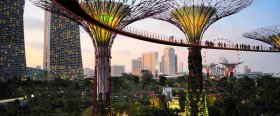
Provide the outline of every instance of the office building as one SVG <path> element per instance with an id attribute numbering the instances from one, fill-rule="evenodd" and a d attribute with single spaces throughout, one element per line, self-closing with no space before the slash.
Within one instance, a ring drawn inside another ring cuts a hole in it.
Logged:
<path id="1" fill-rule="evenodd" d="M 123 65 L 113 65 L 115 66 L 111 66 L 111 76 L 114 77 L 118 77 L 122 76 L 123 73 L 125 73 L 125 66 Z"/>
<path id="2" fill-rule="evenodd" d="M 36 65 L 37 70 L 38 69 L 41 69 L 41 65 Z"/>
<path id="3" fill-rule="evenodd" d="M 173 48 L 165 48 L 164 51 L 164 62 L 163 60 L 164 66 L 164 74 L 169 75 L 169 76 L 176 75 L 177 69 L 177 57 L 175 53 L 175 49 Z"/>
<path id="4" fill-rule="evenodd" d="M 44 51 L 44 64 L 43 68 L 48 72 L 47 80 L 51 80 L 57 78 L 73 80 L 82 79 L 83 77 L 82 57 L 81 56 L 80 37 L 79 28 L 78 24 L 68 19 L 61 16 L 56 15 L 46 11 L 45 14 L 45 28 Z"/>
<path id="5" fill-rule="evenodd" d="M 159 70 L 160 74 L 164 74 L 164 54 L 161 58 L 161 62 L 159 62 L 159 65 L 160 69 Z"/>
<path id="6" fill-rule="evenodd" d="M 142 58 L 137 58 L 139 59 L 133 59 L 132 62 L 132 74 L 137 76 L 141 76 L 142 64 Z"/>
<path id="7" fill-rule="evenodd" d="M 184 62 L 179 62 L 178 67 L 178 73 L 182 74 L 184 72 L 183 63 Z"/>
<path id="8" fill-rule="evenodd" d="M 158 68 L 157 70 L 158 62 L 158 52 L 150 52 L 148 53 L 144 53 L 142 57 L 143 67 L 143 69 L 151 71 L 151 72 L 155 78 L 158 76 Z"/>
<path id="9" fill-rule="evenodd" d="M 243 74 L 247 74 L 251 73 L 251 69 L 247 66 L 249 65 L 245 65 L 243 70 Z"/>
<path id="10" fill-rule="evenodd" d="M 175 55 L 175 74 L 179 73 L 178 72 L 178 62 L 177 55 Z"/>
<path id="11" fill-rule="evenodd" d="M 26 70 L 26 74 L 28 78 L 34 81 L 36 80 L 37 81 L 44 81 L 45 77 L 46 71 L 38 68 L 27 67 Z"/>
<path id="12" fill-rule="evenodd" d="M 92 69 L 88 68 L 84 68 L 83 71 L 84 71 L 84 75 L 89 76 L 94 76 L 95 71 Z"/>
<path id="13" fill-rule="evenodd" d="M 26 63 L 24 37 L 24 30 L 23 19 L 25 0 L 0 0 L 0 80 L 6 80 L 10 78 L 21 78 L 26 76 Z"/>

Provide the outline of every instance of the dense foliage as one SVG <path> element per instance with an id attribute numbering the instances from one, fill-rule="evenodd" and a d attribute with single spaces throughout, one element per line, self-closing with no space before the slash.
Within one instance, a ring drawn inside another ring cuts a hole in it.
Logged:
<path id="1" fill-rule="evenodd" d="M 0 104 L 0 114 L 5 116 L 6 115 L 8 116 L 13 115 L 30 116 L 30 115 L 35 116 L 59 115 L 62 116 L 73 116 L 80 115 L 83 110 L 91 106 L 91 87 L 92 85 L 89 79 L 82 82 L 73 81 L 69 81 L 57 79 L 53 81 L 30 81 L 10 80 L 6 82 L 0 82 L 0 99 L 8 99 L 21 97 L 25 97 L 27 102 L 23 104 L 18 101 L 13 103 L 4 104 Z M 34 97 L 30 97 L 33 93 Z"/>
<path id="2" fill-rule="evenodd" d="M 217 98 L 215 102 L 208 104 L 208 107 L 210 116 L 257 116 L 261 115 L 268 116 L 273 116 L 280 115 L 280 98 L 279 100 L 280 92 L 280 79 L 278 78 L 265 77 L 252 79 L 252 78 L 245 77 L 237 79 L 235 78 L 226 79 L 228 78 L 223 78 L 219 80 L 211 82 L 211 86 L 213 86 L 224 90 L 227 94 L 221 98 Z"/>
<path id="3" fill-rule="evenodd" d="M 75 116 L 79 115 L 86 116 L 91 116 L 92 90 L 92 82 L 89 78 L 83 81 L 70 81 L 57 79 L 52 81 L 29 81 L 11 80 L 4 82 L 0 82 L 0 100 L 21 97 L 26 97 L 27 102 L 23 104 L 18 100 L 14 102 L 6 104 L 0 104 L 0 114 L 4 116 L 16 115 L 27 116 L 54 116 L 58 115 L 63 116 Z M 278 78 L 265 77 L 253 79 L 246 77 L 242 78 L 223 78 L 219 80 L 209 80 L 209 83 L 206 88 L 215 88 L 220 91 L 215 93 L 207 92 L 208 96 L 207 100 L 209 115 L 212 116 L 251 116 L 260 115 L 271 116 L 280 115 L 280 79 Z M 164 86 L 187 88 L 187 77 L 185 76 L 174 79 L 168 79 L 161 75 L 158 80 L 154 80 L 152 75 L 148 71 L 143 71 L 141 77 L 125 74 L 120 77 L 112 78 L 113 91 L 112 96 L 112 110 L 115 115 L 124 114 L 131 116 L 171 116 L 184 111 L 184 109 L 178 110 L 170 110 L 166 104 L 168 100 L 165 96 L 161 94 Z M 180 107 L 185 108 L 186 92 L 180 92 L 179 97 Z M 159 100 L 159 107 L 153 106 L 150 101 L 156 96 Z M 210 96 L 216 98 L 211 100 L 209 96 Z M 32 93 L 35 97 L 30 97 Z"/>

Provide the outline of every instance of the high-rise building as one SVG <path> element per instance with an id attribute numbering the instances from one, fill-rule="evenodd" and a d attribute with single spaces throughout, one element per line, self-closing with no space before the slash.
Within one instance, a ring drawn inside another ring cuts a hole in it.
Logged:
<path id="1" fill-rule="evenodd" d="M 180 62 L 178 68 L 179 66 L 178 71 L 178 73 L 183 73 L 184 72 L 183 67 L 183 62 Z"/>
<path id="2" fill-rule="evenodd" d="M 220 59 L 220 63 L 227 64 L 229 63 L 227 59 L 225 57 L 221 57 Z"/>
<path id="3" fill-rule="evenodd" d="M 24 29 L 23 20 L 24 8 L 25 0 L 0 0 L 0 80 L 5 80 L 11 78 L 20 78 L 25 76 L 26 70 L 26 63 L 24 37 Z"/>
<path id="4" fill-rule="evenodd" d="M 139 59 L 133 59 L 132 62 L 132 73 L 133 75 L 140 76 L 141 75 L 142 65 L 142 58 L 137 58 Z"/>
<path id="5" fill-rule="evenodd" d="M 251 73 L 251 69 L 247 66 L 249 65 L 245 65 L 243 70 L 243 74 L 246 74 Z"/>
<path id="6" fill-rule="evenodd" d="M 123 65 L 113 65 L 115 66 L 111 66 L 111 76 L 114 77 L 118 77 L 122 76 L 122 75 L 125 71 L 125 66 Z"/>
<path id="7" fill-rule="evenodd" d="M 177 58 L 175 53 L 175 49 L 173 48 L 165 48 L 164 51 L 164 74 L 172 76 L 170 75 L 176 75 L 177 69 Z"/>
<path id="8" fill-rule="evenodd" d="M 159 62 L 159 69 L 160 67 L 159 72 L 162 74 L 164 74 L 164 54 L 161 58 L 161 62 Z"/>
<path id="9" fill-rule="evenodd" d="M 158 74 L 158 68 L 157 70 L 158 62 L 158 52 L 151 52 L 147 53 L 144 53 L 142 57 L 143 65 L 143 69 L 151 71 L 151 72 L 154 76 L 155 78 Z"/>
<path id="10" fill-rule="evenodd" d="M 83 69 L 84 75 L 89 76 L 94 76 L 94 72 L 95 73 L 93 69 L 87 68 L 85 68 Z"/>
<path id="11" fill-rule="evenodd" d="M 34 80 L 38 80 L 43 81 L 44 79 L 45 74 L 45 70 L 44 70 L 37 68 L 27 67 L 26 70 L 26 74 L 29 79 Z"/>
<path id="12" fill-rule="evenodd" d="M 36 69 L 41 69 L 41 65 L 36 65 Z"/>
<path id="13" fill-rule="evenodd" d="M 217 65 L 213 67 L 212 66 L 210 74 L 213 75 L 218 75 L 219 73 L 218 72 Z M 213 63 L 211 63 L 211 65 L 216 65 Z"/>
<path id="14" fill-rule="evenodd" d="M 248 65 L 245 65 L 243 69 L 243 74 L 247 74 L 248 68 L 249 70 Z"/>
<path id="15" fill-rule="evenodd" d="M 67 79 L 71 80 L 82 79 L 83 77 L 83 71 L 82 62 L 81 51 L 80 42 L 79 25 L 74 22 L 64 17 L 56 15 L 46 11 L 45 14 L 45 29 L 44 52 L 44 64 L 43 69 L 47 70 L 47 74 L 48 80 L 56 78 Z"/>
<path id="16" fill-rule="evenodd" d="M 177 55 L 175 55 L 175 74 L 179 73 L 178 72 L 178 62 Z"/>

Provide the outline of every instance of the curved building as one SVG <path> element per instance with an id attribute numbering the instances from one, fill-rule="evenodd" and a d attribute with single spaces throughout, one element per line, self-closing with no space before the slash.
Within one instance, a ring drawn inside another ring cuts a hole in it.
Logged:
<path id="1" fill-rule="evenodd" d="M 83 79 L 83 71 L 82 60 L 81 51 L 80 38 L 79 25 L 65 17 L 59 16 L 46 11 L 45 14 L 45 21 L 44 54 L 44 70 L 47 70 L 47 73 L 46 80 L 52 80 L 56 78 L 71 80 Z"/>
<path id="2" fill-rule="evenodd" d="M 21 78 L 25 76 L 26 66 L 25 50 L 24 41 L 24 36 L 23 17 L 25 0 L 1 0 L 0 3 L 0 79 L 2 80 L 6 80 L 10 78 Z"/>

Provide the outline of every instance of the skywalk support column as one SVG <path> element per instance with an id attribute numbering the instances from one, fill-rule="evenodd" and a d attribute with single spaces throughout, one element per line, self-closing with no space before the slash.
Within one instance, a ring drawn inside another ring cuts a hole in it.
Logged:
<path id="1" fill-rule="evenodd" d="M 203 107 L 204 101 L 204 97 L 203 80 L 202 73 L 203 67 L 201 63 L 202 61 L 201 48 L 189 48 L 189 52 L 188 61 L 189 67 L 188 65 L 189 70 L 188 89 L 189 103 L 190 107 L 189 112 L 190 112 L 192 113 L 190 114 L 195 116 L 201 112 L 204 112 L 204 105 Z"/>
<path id="2" fill-rule="evenodd" d="M 94 110 L 96 110 L 101 114 L 97 114 L 101 116 L 108 115 L 109 112 L 110 114 L 110 96 L 111 84 L 110 69 L 111 63 L 110 65 L 111 59 L 111 48 L 109 47 L 103 46 L 99 46 L 101 47 L 97 47 L 96 52 L 96 57 L 95 55 L 96 60 L 96 64 L 95 69 L 96 69 L 95 74 L 96 82 L 94 86 L 95 87 L 97 87 L 93 89 L 96 90 L 95 96 L 94 97 L 96 101 L 92 101 L 95 103 L 97 103 L 97 105 Z"/>

